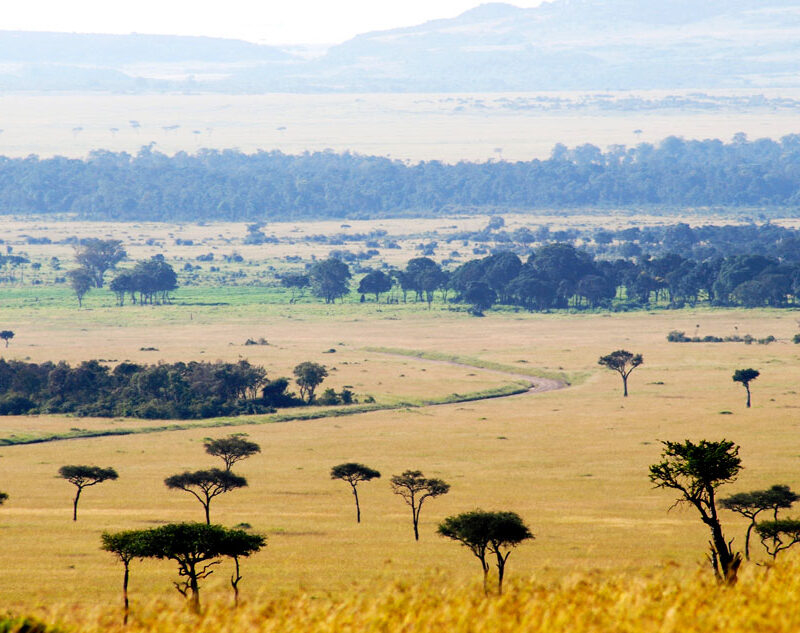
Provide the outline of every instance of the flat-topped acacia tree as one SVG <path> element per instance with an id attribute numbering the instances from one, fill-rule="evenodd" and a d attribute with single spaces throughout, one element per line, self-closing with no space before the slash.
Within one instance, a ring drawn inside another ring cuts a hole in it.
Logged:
<path id="1" fill-rule="evenodd" d="M 205 513 L 206 524 L 210 524 L 210 503 L 213 498 L 231 490 L 248 486 L 246 479 L 227 470 L 214 469 L 202 470 L 173 475 L 165 479 L 164 484 L 171 489 L 178 489 L 188 492 L 197 498 L 203 506 Z"/>
<path id="2" fill-rule="evenodd" d="M 3 340 L 5 343 L 5 347 L 8 347 L 10 340 L 14 338 L 15 334 L 12 330 L 0 330 L 0 340 Z"/>
<path id="3" fill-rule="evenodd" d="M 204 443 L 205 449 L 208 454 L 222 459 L 225 465 L 225 470 L 229 472 L 234 464 L 255 454 L 260 452 L 261 450 L 259 445 L 244 438 L 242 434 L 234 434 L 224 438 L 214 439 L 206 439 Z"/>
<path id="4" fill-rule="evenodd" d="M 331 478 L 345 481 L 351 486 L 355 501 L 357 513 L 357 523 L 360 523 L 361 514 L 357 486 L 361 481 L 369 481 L 376 478 L 380 478 L 380 472 L 359 463 L 344 463 L 333 467 L 331 471 Z"/>
<path id="5" fill-rule="evenodd" d="M 112 467 L 104 468 L 95 466 L 81 465 L 64 465 L 59 470 L 59 476 L 76 486 L 77 490 L 73 503 L 73 521 L 77 521 L 77 509 L 79 500 L 83 489 L 103 482 L 109 480 L 114 480 L 118 479 L 118 474 Z"/>
<path id="6" fill-rule="evenodd" d="M 627 388 L 628 377 L 635 368 L 643 364 L 643 356 L 640 354 L 634 354 L 626 350 L 617 350 L 608 355 L 602 356 L 598 359 L 598 364 L 618 372 L 622 378 L 623 384 L 623 396 L 628 397 L 628 386 Z"/>
<path id="7" fill-rule="evenodd" d="M 760 371 L 750 368 L 745 369 L 736 369 L 732 377 L 732 381 L 741 383 L 745 387 L 747 395 L 746 405 L 747 409 L 751 407 L 751 401 L 750 382 L 751 382 L 760 376 Z"/>
<path id="8" fill-rule="evenodd" d="M 480 510 L 475 510 L 448 517 L 438 525 L 438 534 L 457 541 L 469 549 L 480 561 L 483 573 L 483 591 L 488 594 L 487 580 L 489 569 L 489 564 L 486 559 L 488 554 L 495 554 L 498 573 L 498 593 L 502 594 L 503 580 L 507 561 L 512 549 L 524 541 L 535 537 L 518 514 L 509 511 L 497 512 L 487 512 Z"/>
<path id="9" fill-rule="evenodd" d="M 720 500 L 720 505 L 724 508 L 742 515 L 751 520 L 746 532 L 745 543 L 745 559 L 750 560 L 750 550 L 749 545 L 752 531 L 756 526 L 758 515 L 762 512 L 771 510 L 773 514 L 773 520 L 777 522 L 777 514 L 780 509 L 786 509 L 792 506 L 800 497 L 787 486 L 778 484 L 770 487 L 769 489 L 738 493 Z"/>
<path id="10" fill-rule="evenodd" d="M 415 540 L 419 541 L 419 517 L 423 503 L 426 499 L 440 496 L 449 492 L 450 485 L 440 479 L 434 478 L 425 478 L 421 471 L 406 470 L 400 475 L 394 475 L 391 479 L 391 486 L 394 493 L 402 497 L 412 510 L 412 518 Z"/>
<path id="11" fill-rule="evenodd" d="M 732 550 L 731 543 L 724 538 L 716 506 L 717 487 L 735 480 L 741 468 L 741 460 L 738 455 L 739 449 L 733 442 L 724 439 L 720 441 L 701 440 L 698 444 L 688 440 L 681 442 L 663 441 L 662 461 L 650 466 L 650 479 L 656 488 L 667 488 L 679 492 L 678 503 L 688 503 L 697 509 L 703 522 L 711 530 L 710 552 L 709 557 L 718 583 L 731 585 L 735 584 L 742 559 L 741 554 Z"/>
<path id="12" fill-rule="evenodd" d="M 180 581 L 173 583 L 176 588 L 189 602 L 190 609 L 197 614 L 200 610 L 200 581 L 213 573 L 212 567 L 220 562 L 219 558 L 228 557 L 236 561 L 236 574 L 231 580 L 238 603 L 238 584 L 241 579 L 238 559 L 252 555 L 266 545 L 266 540 L 263 536 L 225 527 L 200 523 L 177 523 L 139 531 L 103 535 L 104 548 L 122 557 L 167 559 L 177 562 Z"/>

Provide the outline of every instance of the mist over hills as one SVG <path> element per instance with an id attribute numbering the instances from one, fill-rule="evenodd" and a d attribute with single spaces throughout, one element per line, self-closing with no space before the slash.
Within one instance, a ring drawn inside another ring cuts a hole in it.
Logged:
<path id="1" fill-rule="evenodd" d="M 756 88 L 800 85 L 800 0 L 555 0 L 527 10 L 503 3 L 484 4 L 453 18 L 430 21 L 420 25 L 366 33 L 328 49 L 326 54 L 308 59 L 274 47 L 217 38 L 141 35 L 94 35 L 0 31 L 0 90 L 49 90 L 80 89 L 134 92 L 181 90 L 240 93 L 299 92 L 362 92 L 533 91 L 541 90 L 598 89 Z"/>

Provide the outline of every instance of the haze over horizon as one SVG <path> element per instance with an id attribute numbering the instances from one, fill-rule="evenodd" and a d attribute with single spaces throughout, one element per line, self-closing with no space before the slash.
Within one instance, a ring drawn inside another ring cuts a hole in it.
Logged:
<path id="1" fill-rule="evenodd" d="M 343 0 L 335 5 L 321 0 L 296 0 L 290 3 L 257 7 L 245 0 L 227 0 L 223 14 L 218 3 L 208 0 L 170 0 L 169 4 L 158 0 L 139 0 L 134 11 L 121 12 L 118 5 L 96 0 L 76 0 L 70 4 L 52 0 L 31 0 L 4 7 L 2 31 L 41 31 L 73 33 L 122 34 L 134 33 L 218 37 L 238 39 L 268 45 L 324 45 L 341 43 L 361 33 L 409 26 L 440 18 L 450 18 L 482 4 L 479 0 L 438 0 L 434 3 L 423 0 L 407 0 L 402 3 L 376 3 L 369 0 Z M 515 0 L 509 4 L 522 8 L 536 7 L 544 0 Z"/>

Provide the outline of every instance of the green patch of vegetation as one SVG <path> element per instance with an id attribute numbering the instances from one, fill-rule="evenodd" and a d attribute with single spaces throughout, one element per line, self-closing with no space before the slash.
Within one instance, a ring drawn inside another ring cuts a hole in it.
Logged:
<path id="1" fill-rule="evenodd" d="M 524 393 L 530 389 L 531 384 L 524 381 L 516 381 L 499 387 L 465 394 L 451 394 L 438 398 L 412 400 L 390 403 L 368 403 L 332 408 L 321 408 L 296 412 L 290 412 L 264 416 L 228 417 L 209 419 L 197 422 L 175 423 L 151 426 L 118 428 L 97 430 L 75 429 L 66 432 L 35 435 L 27 434 L 23 435 L 15 434 L 0 438 L 0 446 L 11 446 L 33 444 L 76 439 L 156 433 L 205 428 L 219 428 L 269 424 L 349 416 L 376 411 L 419 408 L 509 396 Z"/>
<path id="2" fill-rule="evenodd" d="M 568 372 L 532 367 L 517 367 L 483 359 L 440 352 L 434 352 L 396 348 L 368 346 L 362 349 L 370 352 L 405 356 L 427 360 L 443 362 L 517 375 L 523 375 L 535 378 L 547 378 L 560 381 L 568 385 L 575 385 L 582 384 L 590 376 L 590 372 Z"/>

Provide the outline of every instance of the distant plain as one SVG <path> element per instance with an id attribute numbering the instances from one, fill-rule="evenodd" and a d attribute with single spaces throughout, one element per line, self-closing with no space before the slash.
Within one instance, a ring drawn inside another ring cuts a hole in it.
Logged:
<path id="1" fill-rule="evenodd" d="M 791 91 L 759 91 L 755 95 L 745 91 L 705 91 L 697 107 L 668 107 L 668 97 L 698 99 L 695 92 L 667 93 L 663 91 L 448 94 L 285 94 L 249 95 L 187 94 L 4 94 L 0 100 L 0 156 L 26 155 L 84 157 L 91 151 L 101 149 L 134 153 L 147 144 L 164 153 L 195 152 L 202 148 L 223 149 L 236 148 L 244 152 L 279 150 L 288 153 L 329 150 L 386 156 L 403 161 L 440 160 L 447 162 L 547 158 L 556 143 L 574 146 L 589 142 L 604 148 L 615 144 L 655 143 L 672 134 L 689 139 L 719 138 L 727 141 L 740 131 L 752 138 L 772 137 L 800 132 L 800 110 L 763 103 L 761 97 L 796 97 Z M 752 104 L 732 103 L 731 97 L 753 97 Z M 624 105 L 632 97 L 637 105 Z"/>

